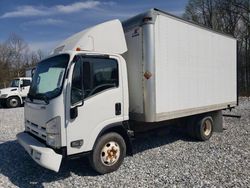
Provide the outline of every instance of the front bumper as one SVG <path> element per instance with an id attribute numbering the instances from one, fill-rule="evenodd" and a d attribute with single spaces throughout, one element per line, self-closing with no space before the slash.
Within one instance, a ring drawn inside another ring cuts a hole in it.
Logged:
<path id="1" fill-rule="evenodd" d="M 48 169 L 58 172 L 59 170 L 62 159 L 62 155 L 55 153 L 53 149 L 47 147 L 43 144 L 37 140 L 27 133 L 23 132 L 16 135 L 18 141 L 24 148 L 32 158 L 32 159 L 40 165 Z"/>
<path id="2" fill-rule="evenodd" d="M 8 97 L 8 95 L 6 94 L 0 94 L 0 99 L 7 99 Z"/>
<path id="3" fill-rule="evenodd" d="M 0 104 L 3 104 L 5 101 L 5 99 L 0 98 Z"/>

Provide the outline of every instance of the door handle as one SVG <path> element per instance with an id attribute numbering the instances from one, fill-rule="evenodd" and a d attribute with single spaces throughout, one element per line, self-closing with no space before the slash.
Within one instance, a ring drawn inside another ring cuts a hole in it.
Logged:
<path id="1" fill-rule="evenodd" d="M 121 115 L 121 103 L 116 103 L 115 106 L 115 115 Z"/>

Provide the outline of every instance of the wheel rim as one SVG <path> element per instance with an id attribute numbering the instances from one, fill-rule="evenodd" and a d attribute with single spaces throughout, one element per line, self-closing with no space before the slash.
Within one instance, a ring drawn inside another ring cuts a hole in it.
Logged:
<path id="1" fill-rule="evenodd" d="M 204 135 L 207 136 L 209 136 L 211 134 L 212 130 L 212 124 L 210 120 L 205 120 L 203 126 Z"/>
<path id="2" fill-rule="evenodd" d="M 101 152 L 101 159 L 102 163 L 106 166 L 110 166 L 115 164 L 118 160 L 120 156 L 120 147 L 116 142 L 112 141 L 111 141 L 107 143 L 106 143 L 102 149 Z"/>
<path id="3" fill-rule="evenodd" d="M 13 98 L 9 101 L 10 105 L 10 106 L 15 107 L 18 105 L 18 100 L 14 98 Z"/>

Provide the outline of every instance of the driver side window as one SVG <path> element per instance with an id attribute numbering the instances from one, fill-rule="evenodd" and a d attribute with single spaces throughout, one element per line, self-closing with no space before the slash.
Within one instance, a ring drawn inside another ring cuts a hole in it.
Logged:
<path id="1" fill-rule="evenodd" d="M 82 83 L 81 79 L 83 79 L 84 97 L 85 98 L 87 98 L 91 96 L 101 92 L 108 89 L 118 87 L 119 82 L 118 67 L 118 63 L 115 59 L 101 58 L 87 58 L 85 57 L 81 58 L 78 56 L 76 56 L 77 58 L 73 72 L 72 80 L 71 99 L 71 104 L 75 104 L 83 99 L 81 99 L 82 95 L 81 84 Z M 83 71 L 81 74 L 81 66 L 83 66 Z"/>
<path id="2" fill-rule="evenodd" d="M 22 86 L 25 87 L 30 86 L 31 82 L 30 80 L 23 80 L 23 82 Z"/>
<path id="3" fill-rule="evenodd" d="M 85 98 L 101 92 L 108 89 L 118 87 L 118 64 L 116 60 L 112 59 L 92 58 L 94 59 L 88 59 L 90 63 L 84 62 L 83 64 L 84 80 Z"/>

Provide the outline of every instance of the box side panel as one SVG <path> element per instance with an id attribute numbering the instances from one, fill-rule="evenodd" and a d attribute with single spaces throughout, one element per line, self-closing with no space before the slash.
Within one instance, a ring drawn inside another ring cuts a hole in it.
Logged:
<path id="1" fill-rule="evenodd" d="M 155 58 L 156 84 L 156 114 L 166 114 L 166 118 L 168 113 L 182 111 L 182 116 L 188 115 L 189 108 L 193 110 L 193 114 L 196 113 L 195 109 L 201 112 L 203 108 L 209 111 L 209 106 L 214 107 L 221 108 L 225 107 L 229 104 L 236 104 L 236 40 L 231 38 L 220 35 L 188 24 L 165 16 L 158 15 L 155 25 L 155 34 L 156 54 Z M 170 118 L 175 118 L 173 113 Z"/>
<path id="2" fill-rule="evenodd" d="M 141 27 L 135 27 L 125 33 L 126 43 L 127 41 L 128 51 L 122 56 L 125 58 L 127 65 L 128 78 L 129 94 L 129 111 L 131 116 L 129 117 L 132 119 L 136 119 L 135 114 L 139 115 L 140 114 L 142 116 L 144 112 L 143 99 L 143 75 L 142 54 L 142 32 Z"/>

